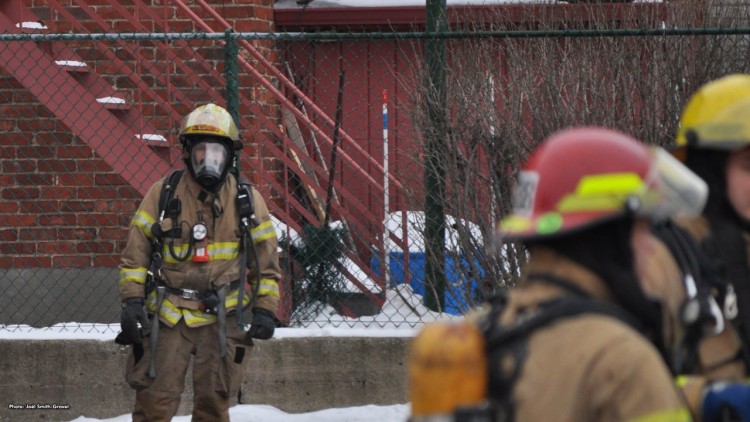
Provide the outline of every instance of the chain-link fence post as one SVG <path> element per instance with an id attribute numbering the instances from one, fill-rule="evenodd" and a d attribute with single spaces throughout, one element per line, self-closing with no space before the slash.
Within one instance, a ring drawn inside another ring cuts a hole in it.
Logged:
<path id="1" fill-rule="evenodd" d="M 426 55 L 428 70 L 427 93 L 428 123 L 425 146 L 426 163 L 424 180 L 425 190 L 425 305 L 432 310 L 439 311 L 443 310 L 445 305 L 445 219 L 444 201 L 445 185 L 445 171 L 443 161 L 445 126 L 446 101 L 445 82 L 445 39 L 435 37 L 427 40 Z M 447 25 L 446 10 L 446 0 L 427 0 L 427 20 L 426 27 L 428 32 L 438 34 L 444 31 Z"/>
<path id="2" fill-rule="evenodd" d="M 240 130 L 239 103 L 238 72 L 238 55 L 239 49 L 231 28 L 225 29 L 225 46 L 224 50 L 225 54 L 225 70 L 227 110 L 233 118 L 235 122 Z M 238 176 L 240 173 L 240 158 L 239 154 L 235 154 L 233 169 Z"/>

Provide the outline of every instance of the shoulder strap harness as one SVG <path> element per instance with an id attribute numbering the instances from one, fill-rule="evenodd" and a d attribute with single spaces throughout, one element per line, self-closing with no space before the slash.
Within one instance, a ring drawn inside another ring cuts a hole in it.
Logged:
<path id="1" fill-rule="evenodd" d="M 641 326 L 636 319 L 616 306 L 598 301 L 580 293 L 576 288 L 569 294 L 542 304 L 532 312 L 520 315 L 512 324 L 504 326 L 499 324 L 499 317 L 506 307 L 508 298 L 504 293 L 491 299 L 492 311 L 487 317 L 482 328 L 485 336 L 485 344 L 490 376 L 488 382 L 488 394 L 491 402 L 496 411 L 496 422 L 511 422 L 515 419 L 514 405 L 512 395 L 514 387 L 522 370 L 528 350 L 528 339 L 536 331 L 560 320 L 586 314 L 597 314 L 615 318 L 638 330 Z M 533 274 L 530 278 L 548 281 L 561 286 L 574 286 L 569 281 L 547 274 Z"/>

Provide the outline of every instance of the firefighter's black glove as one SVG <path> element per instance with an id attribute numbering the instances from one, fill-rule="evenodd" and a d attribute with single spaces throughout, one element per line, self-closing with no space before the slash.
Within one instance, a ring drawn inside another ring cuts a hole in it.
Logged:
<path id="1" fill-rule="evenodd" d="M 142 344 L 142 329 L 147 332 L 149 328 L 149 322 L 144 307 L 144 302 L 142 298 L 131 298 L 126 300 L 122 303 L 121 320 L 121 328 L 122 332 L 116 337 L 116 342 L 120 344 Z"/>
<path id="2" fill-rule="evenodd" d="M 274 333 L 276 325 L 276 320 L 274 314 L 266 309 L 258 308 L 253 308 L 253 316 L 250 328 L 247 333 L 247 337 L 250 339 L 266 340 L 271 338 Z"/>

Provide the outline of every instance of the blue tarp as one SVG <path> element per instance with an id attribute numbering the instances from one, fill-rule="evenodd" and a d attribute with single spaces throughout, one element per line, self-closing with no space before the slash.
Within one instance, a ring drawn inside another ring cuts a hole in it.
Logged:
<path id="1" fill-rule="evenodd" d="M 475 305 L 475 299 L 479 296 L 477 276 L 467 281 L 467 275 L 469 266 L 466 258 L 462 256 L 458 258 L 446 254 L 445 272 L 448 285 L 445 292 L 445 307 L 444 312 L 456 315 L 461 315 Z M 410 252 L 409 257 L 409 265 L 410 285 L 414 293 L 424 297 L 425 293 L 424 273 L 425 261 L 425 252 Z M 400 252 L 390 252 L 389 257 L 390 287 L 404 283 L 406 279 L 405 272 L 404 254 Z M 375 274 L 381 275 L 380 260 L 380 255 L 376 251 L 371 261 L 371 268 Z M 471 284 L 467 292 L 467 284 Z M 476 267 L 481 269 L 477 263 Z"/>

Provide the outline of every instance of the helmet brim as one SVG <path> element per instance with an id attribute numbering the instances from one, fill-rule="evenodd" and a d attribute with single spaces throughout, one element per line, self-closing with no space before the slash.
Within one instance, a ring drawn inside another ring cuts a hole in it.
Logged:
<path id="1" fill-rule="evenodd" d="M 625 216 L 625 210 L 614 212 L 609 211 L 591 211 L 561 214 L 552 212 L 530 217 L 523 217 L 516 215 L 511 215 L 501 220 L 496 233 L 500 239 L 509 241 L 518 240 L 522 241 L 558 237 L 588 229 L 605 222 Z"/>

